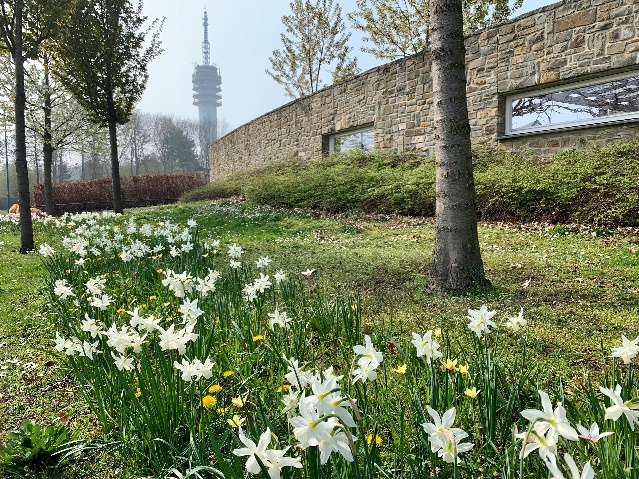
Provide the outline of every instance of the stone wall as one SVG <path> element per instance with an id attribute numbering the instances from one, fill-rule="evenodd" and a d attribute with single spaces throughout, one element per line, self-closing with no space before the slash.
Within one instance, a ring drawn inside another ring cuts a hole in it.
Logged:
<path id="1" fill-rule="evenodd" d="M 530 148 L 541 154 L 552 154 L 563 148 L 579 146 L 585 141 L 603 145 L 609 141 L 634 137 L 639 133 L 639 122 L 506 137 L 505 132 L 505 95 L 589 78 L 606 72 L 615 73 L 639 68 L 639 2 L 635 0 L 566 0 L 528 13 L 508 22 L 472 34 L 466 37 L 469 115 L 472 141 L 498 145 L 503 148 Z M 291 102 L 236 129 L 213 144 L 210 150 L 211 180 L 219 179 L 235 172 L 258 166 L 275 159 L 297 158 L 312 159 L 327 151 L 329 134 L 366 126 L 375 127 L 375 149 L 396 153 L 418 149 L 425 156 L 431 155 L 434 142 L 432 124 L 431 54 L 427 51 L 373 69 L 346 81 L 324 89 L 308 97 Z"/>

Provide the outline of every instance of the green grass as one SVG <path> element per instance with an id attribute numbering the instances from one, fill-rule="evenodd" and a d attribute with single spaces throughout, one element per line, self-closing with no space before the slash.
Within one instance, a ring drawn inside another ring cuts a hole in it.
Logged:
<path id="1" fill-rule="evenodd" d="M 358 292 L 362 299 L 362 319 L 371 331 L 386 331 L 396 337 L 408 337 L 411 331 L 440 327 L 457 335 L 464 330 L 466 310 L 485 304 L 498 311 L 498 324 L 523 307 L 529 324 L 526 334 L 533 363 L 538 364 L 541 381 L 556 384 L 559 378 L 571 389 L 583 388 L 582 374 L 596 374 L 610 346 L 618 344 L 622 333 L 631 339 L 639 335 L 637 295 L 639 291 L 639 246 L 636 229 L 618 229 L 602 235 L 602 230 L 538 224 L 481 224 L 479 234 L 485 266 L 493 288 L 459 297 L 438 296 L 427 293 L 427 271 L 434 238 L 432 222 L 423 218 L 354 214 L 328 215 L 236 203 L 199 203 L 135 210 L 126 213 L 150 221 L 166 218 L 182 223 L 193 217 L 205 234 L 242 245 L 251 256 L 268 255 L 283 269 L 296 273 L 311 267 L 318 270 L 310 288 L 332 294 Z M 56 421 L 60 412 L 70 416 L 72 428 L 84 436 L 99 435 L 101 431 L 77 392 L 78 386 L 52 353 L 57 320 L 48 305 L 44 287 L 45 274 L 39 255 L 19 255 L 18 226 L 0 225 L 0 306 L 3 313 L 0 320 L 0 442 L 8 430 L 17 429 L 23 419 L 32 419 L 44 426 Z M 53 477 L 111 477 L 119 460 L 105 451 L 98 451 Z M 60 244 L 62 232 L 36 224 L 36 243 Z M 126 474 L 136 474 L 122 465 Z M 24 364 L 36 363 L 25 371 Z"/>
<path id="2" fill-rule="evenodd" d="M 549 159 L 541 159 L 528 152 L 508 152 L 480 148 L 474 152 L 477 211 L 480 218 L 489 221 L 502 220 L 522 222 L 543 221 L 596 224 L 606 228 L 621 225 L 635 226 L 639 224 L 639 140 L 613 144 L 604 149 L 595 148 L 565 151 Z M 241 196 L 258 204 L 319 209 L 333 213 L 357 210 L 364 212 L 432 216 L 435 210 L 435 178 L 433 158 L 422 158 L 412 155 L 397 156 L 353 152 L 346 154 L 336 154 L 313 161 L 275 161 L 255 170 L 239 173 L 186 194 L 182 197 L 183 202 Z"/>

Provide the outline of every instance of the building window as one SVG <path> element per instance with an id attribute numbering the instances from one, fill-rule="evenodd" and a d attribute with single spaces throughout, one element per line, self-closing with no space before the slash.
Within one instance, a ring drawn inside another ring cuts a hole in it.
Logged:
<path id="1" fill-rule="evenodd" d="M 374 128 L 372 126 L 356 130 L 351 130 L 344 133 L 340 133 L 329 136 L 329 152 L 343 152 L 356 149 L 360 149 L 368 152 L 372 152 L 374 148 Z"/>
<path id="2" fill-rule="evenodd" d="M 558 87 L 506 96 L 506 135 L 515 135 L 578 127 L 586 127 L 631 120 L 639 120 L 639 72 L 635 71 L 586 81 L 576 82 Z"/>

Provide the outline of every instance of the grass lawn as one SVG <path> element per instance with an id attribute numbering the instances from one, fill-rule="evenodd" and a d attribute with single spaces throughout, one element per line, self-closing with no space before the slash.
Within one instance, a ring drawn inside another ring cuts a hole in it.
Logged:
<path id="1" fill-rule="evenodd" d="M 278 209 L 228 202 L 201 202 L 126 211 L 126 215 L 150 222 L 168 218 L 180 224 L 194 218 L 200 231 L 211 237 L 242 246 L 253 257 L 268 255 L 281 268 L 296 274 L 309 268 L 317 270 L 309 288 L 332 295 L 358 294 L 362 300 L 361 316 L 367 330 L 405 339 L 413 332 L 442 327 L 455 341 L 466 328 L 466 310 L 485 304 L 498 312 L 493 319 L 499 324 L 523 308 L 528 324 L 525 334 L 533 364 L 538 368 L 540 383 L 554 386 L 561 380 L 568 390 L 584 387 L 583 376 L 596 376 L 611 346 L 619 344 L 622 334 L 631 339 L 639 336 L 639 229 L 597 230 L 576 225 L 514 224 L 480 224 L 479 235 L 484 263 L 492 287 L 459 297 L 428 294 L 428 265 L 435 237 L 432 220 L 413 217 L 349 215 L 324 216 L 310 211 Z M 100 434 L 100 429 L 78 393 L 73 379 L 61 366 L 53 348 L 58 321 L 48 305 L 43 285 L 47 274 L 38 254 L 19 255 L 19 226 L 0 222 L 0 362 L 0 442 L 26 418 L 43 425 L 65 420 L 84 437 Z M 136 474 L 123 459 L 98 449 L 49 477 L 119 477 Z M 58 248 L 65 231 L 35 223 L 36 245 L 46 242 Z"/>

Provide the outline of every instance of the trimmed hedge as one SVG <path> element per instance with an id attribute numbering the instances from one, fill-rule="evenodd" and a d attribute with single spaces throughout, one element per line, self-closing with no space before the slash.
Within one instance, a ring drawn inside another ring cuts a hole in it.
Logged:
<path id="1" fill-rule="evenodd" d="M 529 152 L 506 152 L 487 148 L 474 151 L 475 178 L 478 216 L 482 220 L 571 222 L 611 226 L 639 226 L 639 139 L 628 142 L 614 143 L 603 149 L 595 148 L 565 151 L 548 159 L 539 159 Z M 242 196 L 251 202 L 274 205 L 313 208 L 335 213 L 350 210 L 369 212 L 432 216 L 435 211 L 435 184 L 434 159 L 408 155 L 396 156 L 356 152 L 347 154 L 338 154 L 312 161 L 280 161 L 270 163 L 262 168 L 234 175 L 183 195 L 181 202 Z"/>
<path id="2" fill-rule="evenodd" d="M 187 191 L 204 186 L 208 183 L 209 175 L 205 172 L 190 173 L 126 176 L 121 177 L 122 194 L 125 207 L 136 207 L 170 203 L 174 202 Z M 112 182 L 111 178 L 106 177 L 93 180 L 86 180 L 53 184 L 53 193 L 56 206 L 56 213 L 106 210 L 113 207 Z M 45 198 L 43 184 L 37 184 L 34 189 L 34 201 L 38 208 L 44 209 Z"/>

